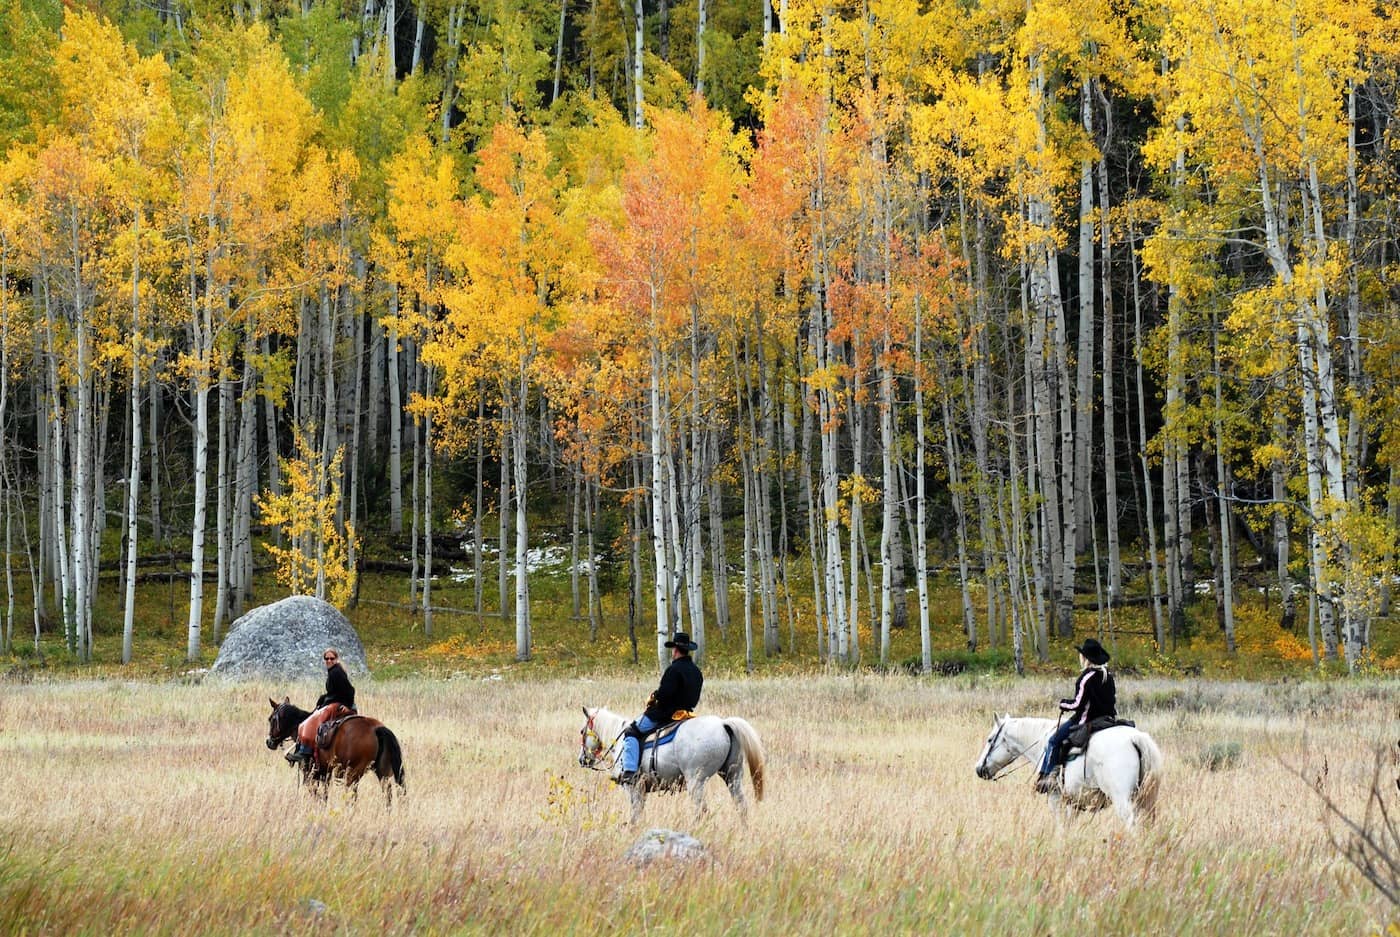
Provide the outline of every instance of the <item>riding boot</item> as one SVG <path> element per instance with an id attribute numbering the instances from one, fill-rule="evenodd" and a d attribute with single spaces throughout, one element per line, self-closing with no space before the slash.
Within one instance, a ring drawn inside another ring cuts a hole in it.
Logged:
<path id="1" fill-rule="evenodd" d="M 285 756 L 286 760 L 294 764 L 310 760 L 313 753 L 310 747 L 299 741 Z"/>
<path id="2" fill-rule="evenodd" d="M 623 786 L 627 786 L 635 783 L 637 776 L 637 770 L 624 770 L 614 779 L 615 783 Z"/>
<path id="3" fill-rule="evenodd" d="M 1058 773 L 1052 769 L 1052 771 L 1040 774 L 1037 778 L 1035 784 L 1035 789 L 1037 793 L 1051 793 L 1060 787 Z"/>

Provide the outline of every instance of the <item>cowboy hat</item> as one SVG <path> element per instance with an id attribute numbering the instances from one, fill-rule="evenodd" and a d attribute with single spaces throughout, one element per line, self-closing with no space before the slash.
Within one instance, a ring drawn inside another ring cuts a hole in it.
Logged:
<path id="1" fill-rule="evenodd" d="M 1098 665 L 1106 664 L 1110 658 L 1109 654 L 1096 639 L 1091 637 L 1086 639 L 1076 650 L 1088 660 L 1091 664 Z"/>
<path id="2" fill-rule="evenodd" d="M 673 640 L 665 642 L 664 647 L 669 648 L 678 648 L 685 651 L 693 651 L 698 650 L 698 645 L 690 639 L 690 636 L 686 632 L 676 631 Z"/>

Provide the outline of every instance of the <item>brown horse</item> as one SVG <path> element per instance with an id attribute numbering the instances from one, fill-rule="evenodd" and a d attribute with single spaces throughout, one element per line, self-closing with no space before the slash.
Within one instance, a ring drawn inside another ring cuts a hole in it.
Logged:
<path id="1" fill-rule="evenodd" d="M 326 748 L 317 745 L 313 758 L 302 762 L 302 783 L 311 783 L 323 797 L 331 780 L 339 777 L 353 792 L 362 777 L 372 768 L 392 803 L 392 781 L 404 788 L 404 771 L 401 751 L 397 738 L 381 721 L 367 717 L 355 716 L 347 720 L 336 729 Z M 287 740 L 295 738 L 298 726 L 311 714 L 291 704 L 285 696 L 281 703 L 269 699 L 272 708 L 266 746 L 275 751 Z"/>

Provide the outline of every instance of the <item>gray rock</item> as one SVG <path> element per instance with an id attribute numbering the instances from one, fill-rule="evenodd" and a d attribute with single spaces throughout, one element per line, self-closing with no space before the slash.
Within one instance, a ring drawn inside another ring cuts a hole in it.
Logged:
<path id="1" fill-rule="evenodd" d="M 686 861 L 704 859 L 708 854 L 705 846 L 698 840 L 686 833 L 667 829 L 655 828 L 646 831 L 627 851 L 624 858 L 637 864 L 644 866 L 658 859 L 670 859 Z"/>
<path id="2" fill-rule="evenodd" d="M 251 610 L 234 622 L 224 639 L 210 674 L 236 680 L 256 679 L 270 682 L 323 681 L 325 671 L 321 653 L 328 647 L 338 648 L 342 664 L 354 682 L 357 675 L 367 675 L 368 671 L 363 644 L 350 622 L 335 608 L 322 600 L 307 596 L 294 596 Z"/>

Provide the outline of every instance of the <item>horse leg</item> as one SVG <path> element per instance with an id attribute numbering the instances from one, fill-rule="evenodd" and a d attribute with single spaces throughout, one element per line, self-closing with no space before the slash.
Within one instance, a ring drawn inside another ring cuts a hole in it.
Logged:
<path id="1" fill-rule="evenodd" d="M 646 796 L 644 785 L 640 780 L 630 785 L 630 794 L 632 811 L 630 821 L 631 826 L 636 826 L 640 820 L 644 805 Z"/>
<path id="2" fill-rule="evenodd" d="M 688 778 L 686 783 L 691 792 L 691 797 L 696 809 L 696 818 L 697 822 L 703 819 L 707 812 L 707 805 L 704 800 L 704 787 L 710 775 L 697 773 L 695 776 Z"/>
<path id="3" fill-rule="evenodd" d="M 742 822 L 747 824 L 748 818 L 748 804 L 743 788 L 743 764 L 741 759 L 737 764 L 731 764 L 721 771 L 721 777 L 725 782 L 738 811 Z"/>
<path id="4" fill-rule="evenodd" d="M 1112 806 L 1127 831 L 1133 831 L 1137 822 L 1137 814 L 1135 797 L 1138 781 L 1136 766 L 1126 763 L 1121 755 L 1114 757 L 1105 756 L 1104 760 L 1095 766 L 1095 775 L 1100 791 Z"/>
<path id="5" fill-rule="evenodd" d="M 1127 830 L 1132 831 L 1135 827 L 1137 818 L 1134 802 L 1134 794 L 1133 785 L 1115 781 L 1105 793 L 1113 805 L 1115 811 Z"/>
<path id="6" fill-rule="evenodd" d="M 332 774 L 330 767 L 323 763 L 318 763 L 309 771 L 310 784 L 313 795 L 324 802 L 328 799 L 329 788 Z"/>
<path id="7" fill-rule="evenodd" d="M 745 765 L 743 750 L 731 733 L 731 745 L 725 761 L 717 773 L 725 783 L 737 808 L 742 822 L 746 825 L 748 820 L 748 804 L 743 788 L 743 777 Z"/>

